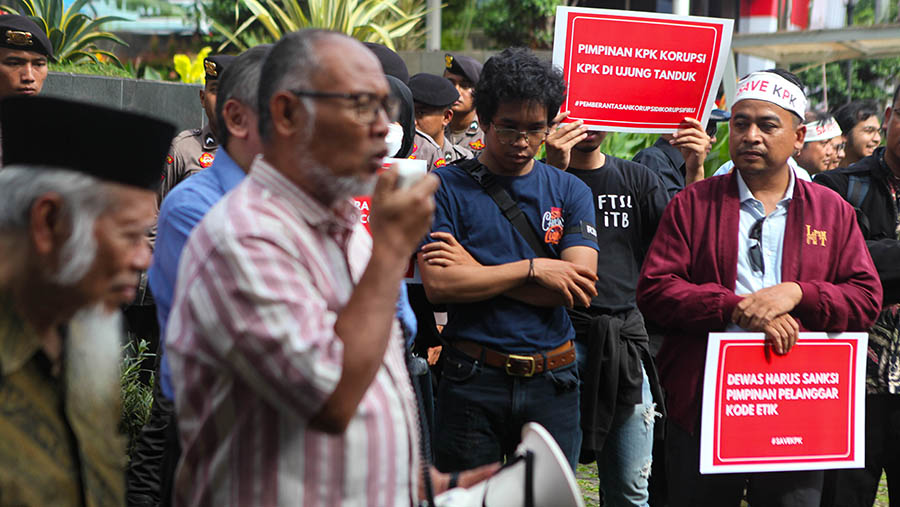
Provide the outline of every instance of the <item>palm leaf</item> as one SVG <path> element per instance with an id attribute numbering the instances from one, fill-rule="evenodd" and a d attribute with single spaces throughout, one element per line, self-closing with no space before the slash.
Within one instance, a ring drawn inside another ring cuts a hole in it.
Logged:
<path id="1" fill-rule="evenodd" d="M 228 39 L 217 48 L 217 52 L 222 52 L 229 44 L 233 44 L 237 48 L 242 51 L 248 49 L 246 45 L 230 30 L 216 21 L 211 19 L 210 21 L 212 28 Z"/>

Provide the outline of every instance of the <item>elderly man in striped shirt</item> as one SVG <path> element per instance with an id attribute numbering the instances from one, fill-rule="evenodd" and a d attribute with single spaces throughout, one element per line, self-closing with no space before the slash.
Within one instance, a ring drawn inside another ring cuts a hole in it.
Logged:
<path id="1" fill-rule="evenodd" d="M 287 35 L 273 47 L 262 67 L 258 99 L 263 156 L 256 159 L 248 177 L 212 209 L 192 233 L 183 252 L 167 335 L 183 456 L 176 472 L 175 505 L 261 505 L 415 505 L 421 482 L 416 402 L 405 364 L 401 331 L 395 315 L 395 303 L 409 257 L 430 226 L 437 179 L 429 176 L 407 189 L 399 189 L 393 170 L 380 175 L 372 192 L 371 239 L 361 224 L 349 196 L 367 194 L 387 152 L 384 138 L 397 111 L 378 60 L 360 43 L 331 31 L 305 30 Z M 449 479 L 431 471 L 440 491 Z M 479 473 L 469 473 L 460 483 L 478 481 Z"/>

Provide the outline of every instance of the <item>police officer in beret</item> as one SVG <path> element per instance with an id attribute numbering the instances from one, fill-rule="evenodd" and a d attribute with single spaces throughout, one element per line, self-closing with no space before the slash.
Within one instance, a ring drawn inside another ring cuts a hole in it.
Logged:
<path id="1" fill-rule="evenodd" d="M 451 122 L 454 115 L 452 108 L 460 96 L 453 84 L 448 80 L 440 76 L 420 72 L 409 79 L 409 87 L 413 95 L 416 123 L 415 143 L 412 158 L 427 161 L 429 171 L 461 160 L 474 158 L 474 154 L 466 148 L 450 143 L 445 136 L 444 130 Z"/>
<path id="2" fill-rule="evenodd" d="M 41 90 L 48 73 L 48 60 L 53 58 L 52 45 L 43 30 L 32 20 L 24 16 L 7 14 L 0 16 L 0 98 L 16 95 L 37 95 Z"/>
<path id="3" fill-rule="evenodd" d="M 166 160 L 165 172 L 160 189 L 159 202 L 176 185 L 191 175 L 208 167 L 212 164 L 218 145 L 217 119 L 215 114 L 218 79 L 235 56 L 223 55 L 209 56 L 204 60 L 205 72 L 205 86 L 199 93 L 200 101 L 209 122 L 200 129 L 194 129 L 186 130 L 178 134 L 173 141 L 169 154 Z"/>
<path id="4" fill-rule="evenodd" d="M 448 137 L 451 143 L 462 147 L 478 154 L 484 147 L 484 134 L 478 123 L 474 102 L 474 89 L 479 80 L 482 64 L 473 58 L 460 55 L 445 54 L 445 68 L 443 76 L 451 81 L 455 86 L 459 94 L 459 99 L 453 104 L 452 108 L 454 115 L 446 131 Z"/>

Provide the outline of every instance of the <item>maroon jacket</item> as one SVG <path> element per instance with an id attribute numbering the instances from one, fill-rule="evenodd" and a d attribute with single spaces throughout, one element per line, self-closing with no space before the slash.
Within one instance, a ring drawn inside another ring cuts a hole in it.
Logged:
<path id="1" fill-rule="evenodd" d="M 642 313 L 665 329 L 665 340 L 656 359 L 662 383 L 667 392 L 667 409 L 672 420 L 688 431 L 694 432 L 700 414 L 699 407 L 708 333 L 725 331 L 736 304 L 743 298 L 734 293 L 737 267 L 737 240 L 740 204 L 736 176 L 732 173 L 693 184 L 675 196 L 666 209 L 644 263 L 637 291 L 637 303 Z M 795 179 L 794 194 L 788 208 L 782 258 L 782 282 L 798 282 L 803 292 L 801 301 L 791 314 L 798 319 L 802 331 L 864 331 L 874 322 L 882 302 L 882 287 L 865 243 L 857 225 L 854 210 L 836 193 L 824 187 Z"/>

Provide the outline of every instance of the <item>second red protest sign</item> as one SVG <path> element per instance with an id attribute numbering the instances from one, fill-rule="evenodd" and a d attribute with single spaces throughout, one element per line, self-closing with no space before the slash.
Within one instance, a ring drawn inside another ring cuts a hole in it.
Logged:
<path id="1" fill-rule="evenodd" d="M 860 467 L 864 462 L 862 431 L 864 424 L 864 374 L 867 337 L 865 333 L 849 333 L 828 337 L 822 333 L 804 333 L 787 355 L 765 357 L 762 334 L 738 333 L 710 334 L 705 375 L 701 437 L 701 473 L 721 473 L 747 471 L 778 471 Z"/>

